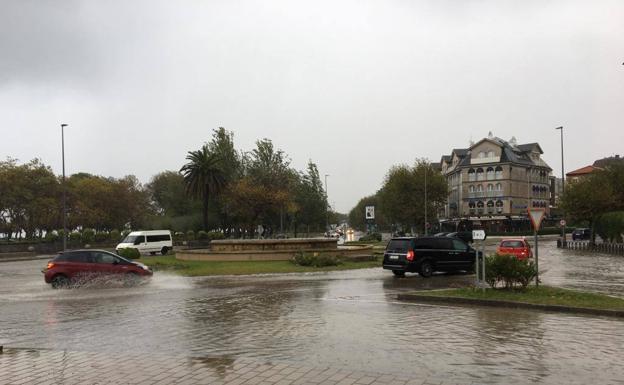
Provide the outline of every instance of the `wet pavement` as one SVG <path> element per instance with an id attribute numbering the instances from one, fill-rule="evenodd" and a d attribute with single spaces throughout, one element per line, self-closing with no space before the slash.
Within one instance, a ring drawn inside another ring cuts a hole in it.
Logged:
<path id="1" fill-rule="evenodd" d="M 32 355 L 58 357 L 43 362 L 56 362 L 61 351 L 68 354 L 67 363 L 77 368 L 88 363 L 92 354 L 103 362 L 119 360 L 139 364 L 168 357 L 172 362 L 183 362 L 177 371 L 194 380 L 197 360 L 209 362 L 231 362 L 232 369 L 245 363 L 259 367 L 278 365 L 316 375 L 287 380 L 288 374 L 266 377 L 260 382 L 335 383 L 371 377 L 376 383 L 414 380 L 418 383 L 540 383 L 548 384 L 623 383 L 624 371 L 619 359 L 624 353 L 624 322 L 619 319 L 507 309 L 423 305 L 396 301 L 396 294 L 416 290 L 470 285 L 474 277 L 467 275 L 438 275 L 426 280 L 414 274 L 400 280 L 381 268 L 329 273 L 188 278 L 157 272 L 151 283 L 134 288 L 92 287 L 69 290 L 53 290 L 44 284 L 41 272 L 44 260 L 0 263 L 0 344 L 13 354 L 0 354 L 0 384 L 17 364 L 35 367 L 38 361 Z M 540 246 L 540 265 L 544 284 L 595 291 L 624 297 L 624 257 L 602 255 L 555 249 L 551 243 Z M 233 369 L 231 377 L 214 377 L 210 368 L 214 382 L 236 383 L 242 374 Z M 111 372 L 111 383 L 139 383 L 115 374 L 115 367 L 103 365 Z M 319 377 L 319 371 L 343 371 L 344 378 Z M 142 381 L 156 381 L 144 367 Z"/>

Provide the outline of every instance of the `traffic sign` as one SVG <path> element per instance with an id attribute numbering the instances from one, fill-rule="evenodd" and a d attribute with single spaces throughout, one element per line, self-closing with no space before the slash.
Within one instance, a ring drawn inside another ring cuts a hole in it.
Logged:
<path id="1" fill-rule="evenodd" d="M 473 230 L 472 232 L 472 236 L 473 240 L 484 240 L 486 239 L 486 235 L 484 230 Z"/>
<path id="2" fill-rule="evenodd" d="M 365 209 L 365 219 L 370 220 L 374 220 L 375 218 L 375 206 L 366 206 Z"/>
<path id="3" fill-rule="evenodd" d="M 566 226 L 566 222 L 563 218 L 561 221 L 560 219 L 560 223 L 559 221 L 561 227 L 562 227 Z"/>
<path id="4" fill-rule="evenodd" d="M 532 224 L 535 231 L 539 230 L 542 221 L 545 215 L 545 209 L 543 208 L 534 208 L 532 209 L 528 209 L 529 218 L 530 218 Z"/>

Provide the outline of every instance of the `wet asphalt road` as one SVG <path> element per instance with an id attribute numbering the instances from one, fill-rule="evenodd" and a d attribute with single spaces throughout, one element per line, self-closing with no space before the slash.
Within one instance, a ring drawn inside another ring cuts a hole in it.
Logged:
<path id="1" fill-rule="evenodd" d="M 0 345 L 61 350 L 135 353 L 138 360 L 144 354 L 159 352 L 198 357 L 245 358 L 342 367 L 351 369 L 396 373 L 418 373 L 447 378 L 472 378 L 486 382 L 533 382 L 553 384 L 588 383 L 616 383 L 624 378 L 624 368 L 619 362 L 624 353 L 624 322 L 620 319 L 521 310 L 423 305 L 396 301 L 396 294 L 417 289 L 431 289 L 466 285 L 475 278 L 467 275 L 438 275 L 426 280 L 414 274 L 400 280 L 380 268 L 354 271 L 307 274 L 187 278 L 157 272 L 150 284 L 132 288 L 124 288 L 114 285 L 55 291 L 44 284 L 41 272 L 45 260 L 0 263 Z M 564 287 L 590 290 L 624 297 L 624 257 L 589 254 L 555 249 L 551 243 L 540 247 L 540 265 L 544 283 Z"/>

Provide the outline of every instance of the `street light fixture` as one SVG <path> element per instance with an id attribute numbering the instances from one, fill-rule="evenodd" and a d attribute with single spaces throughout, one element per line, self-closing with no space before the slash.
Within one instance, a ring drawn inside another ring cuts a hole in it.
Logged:
<path id="1" fill-rule="evenodd" d="M 561 194 L 559 195 L 563 195 L 565 191 L 565 183 L 564 162 L 564 158 L 563 135 L 563 126 L 561 126 L 554 129 L 559 130 L 560 130 L 561 146 L 561 171 L 562 179 L 561 177 L 562 183 Z M 566 243 L 565 225 L 565 221 L 562 221 L 562 247 L 565 247 Z M 562 219 L 563 217 L 563 210 L 562 212 Z"/>
<path id="2" fill-rule="evenodd" d="M 66 249 L 67 231 L 66 216 L 67 218 L 66 195 L 65 167 L 64 146 L 64 128 L 69 125 L 65 124 L 61 124 L 62 138 L 62 157 L 63 189 L 62 197 L 63 203 L 63 251 L 67 250 Z"/>

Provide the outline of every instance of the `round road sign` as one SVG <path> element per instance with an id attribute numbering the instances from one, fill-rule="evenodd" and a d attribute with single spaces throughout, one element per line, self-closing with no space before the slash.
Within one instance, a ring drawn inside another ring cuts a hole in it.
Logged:
<path id="1" fill-rule="evenodd" d="M 560 225 L 561 227 L 562 225 L 562 227 L 566 225 L 566 221 L 563 219 L 559 221 Z"/>

